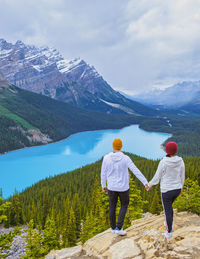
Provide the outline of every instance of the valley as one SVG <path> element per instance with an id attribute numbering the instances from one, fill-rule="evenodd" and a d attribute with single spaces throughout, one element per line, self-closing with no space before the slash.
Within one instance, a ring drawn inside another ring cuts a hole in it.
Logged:
<path id="1" fill-rule="evenodd" d="M 23 149 L 0 157 L 2 175 L 1 180 L 1 196 L 9 197 L 10 207 L 4 212 L 7 218 L 3 225 L 7 227 L 25 224 L 29 224 L 30 230 L 34 232 L 36 227 L 45 231 L 51 226 L 50 233 L 55 235 L 54 246 L 49 247 L 36 230 L 35 234 L 45 245 L 47 249 L 36 252 L 42 256 L 46 254 L 53 248 L 69 247 L 75 245 L 78 239 L 83 243 L 90 238 L 108 228 L 108 202 L 102 194 L 99 179 L 101 161 L 95 162 L 113 149 L 107 145 L 116 137 L 121 137 L 124 142 L 125 151 L 129 151 L 141 156 L 128 154 L 149 180 L 155 171 L 158 164 L 158 159 L 165 155 L 160 145 L 164 145 L 167 140 L 176 141 L 178 145 L 178 154 L 185 157 L 187 179 L 183 198 L 175 206 L 180 210 L 187 210 L 199 214 L 199 205 L 193 206 L 193 199 L 198 200 L 199 191 L 200 122 L 198 90 L 194 98 L 178 106 L 169 106 L 153 103 L 142 103 L 128 98 L 112 89 L 93 67 L 81 59 L 66 60 L 55 50 L 47 47 L 41 49 L 18 42 L 12 44 L 0 39 L 0 126 L 0 154 L 19 149 Z M 147 196 L 141 183 L 130 176 L 131 199 L 133 200 L 134 213 L 130 212 L 125 222 L 127 228 L 130 224 L 130 219 L 140 218 L 142 212 L 160 213 L 162 209 L 160 198 L 160 192 L 157 187 Z M 102 216 L 105 220 L 104 224 L 98 223 L 99 228 L 91 224 L 94 219 L 102 221 Z M 3 245 L 11 239 L 12 235 L 6 234 L 2 238 Z M 19 254 L 24 251 L 24 241 L 20 240 L 20 248 Z M 191 203 L 184 205 L 188 195 L 191 195 Z M 23 148 L 37 146 L 32 150 Z M 81 222 L 85 223 L 81 231 Z M 12 250 L 3 250 L 12 254 Z M 3 201 L 0 197 L 0 206 Z"/>

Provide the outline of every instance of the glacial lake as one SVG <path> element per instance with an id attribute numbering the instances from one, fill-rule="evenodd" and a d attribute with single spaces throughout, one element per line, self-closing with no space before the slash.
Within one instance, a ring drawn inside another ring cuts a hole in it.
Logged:
<path id="1" fill-rule="evenodd" d="M 102 158 L 107 153 L 112 151 L 112 141 L 116 138 L 122 139 L 123 143 L 122 151 L 126 151 L 137 155 L 152 159 L 160 159 L 166 154 L 161 148 L 161 144 L 171 135 L 164 133 L 147 132 L 138 128 L 138 125 L 133 125 L 117 130 L 104 130 L 83 132 L 75 134 L 62 141 L 46 145 L 13 151 L 3 155 L 0 155 L 0 188 L 2 188 L 4 198 L 7 198 L 14 193 L 15 189 L 20 192 L 38 181 L 47 177 L 52 176 L 75 169 L 94 162 Z"/>

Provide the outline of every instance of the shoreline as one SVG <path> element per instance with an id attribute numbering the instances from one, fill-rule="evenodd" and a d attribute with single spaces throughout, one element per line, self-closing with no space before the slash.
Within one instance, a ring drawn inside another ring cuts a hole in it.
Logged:
<path id="1" fill-rule="evenodd" d="M 8 154 L 12 152 L 18 151 L 26 149 L 39 147 L 42 146 L 49 145 L 61 142 L 61 141 L 65 141 L 66 140 L 72 136 L 76 134 L 78 134 L 86 132 L 100 131 L 111 130 L 115 130 L 119 129 L 122 130 L 124 128 L 131 126 L 135 126 L 137 125 L 139 129 L 140 129 L 146 132 L 157 133 L 161 133 L 170 135 L 170 137 L 166 139 L 172 138 L 171 137 L 174 135 L 169 133 L 158 131 L 149 131 L 144 129 L 140 127 L 140 124 L 131 124 L 126 126 L 125 126 L 121 128 L 117 128 L 113 129 L 114 128 L 105 129 L 89 130 L 81 131 L 74 133 L 73 133 L 66 137 L 62 139 L 51 142 L 44 144 L 30 146 L 24 147 L 17 149 L 16 149 L 2 153 L 0 153 L 0 157 L 4 155 Z M 161 147 L 165 147 L 163 146 L 164 142 L 160 144 L 161 148 L 161 149 L 165 150 Z"/>
<path id="2" fill-rule="evenodd" d="M 97 131 L 109 130 L 113 130 L 122 129 L 129 126 L 136 125 L 140 125 L 138 124 L 130 124 L 132 125 L 128 125 L 121 128 L 117 128 L 113 129 L 109 128 L 110 129 L 105 129 L 89 130 L 81 131 L 74 133 L 73 133 L 66 137 L 62 139 L 50 142 L 49 143 L 36 145 L 23 147 L 18 149 L 16 149 L 2 153 L 0 153 L 0 156 L 5 155 L 12 152 L 23 150 L 23 149 L 34 148 L 42 146 L 49 145 L 61 142 L 62 141 L 66 140 L 72 136 L 76 134 L 80 134 L 80 133 Z"/>

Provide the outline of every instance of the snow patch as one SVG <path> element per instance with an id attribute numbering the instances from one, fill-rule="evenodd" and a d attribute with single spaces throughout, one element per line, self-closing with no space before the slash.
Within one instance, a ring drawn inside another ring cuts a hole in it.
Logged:
<path id="1" fill-rule="evenodd" d="M 10 54 L 11 51 L 12 53 L 12 49 L 6 50 L 8 49 L 3 49 L 5 50 L 0 50 L 0 56 L 5 56 L 2 58 L 6 58 L 4 57 L 9 55 L 7 54 Z"/>
<path id="2" fill-rule="evenodd" d="M 68 72 L 73 70 L 73 69 L 78 67 L 83 65 L 79 65 L 82 60 L 79 58 L 76 59 L 71 60 L 65 59 L 61 60 L 57 62 L 56 63 L 57 67 L 61 73 L 68 73 Z"/>
<path id="3" fill-rule="evenodd" d="M 102 99 L 100 99 L 100 100 L 109 105 L 115 108 L 122 110 L 127 113 L 129 114 L 140 115 L 136 113 L 133 111 L 133 110 L 122 105 L 116 103 L 112 103 L 104 100 Z"/>
<path id="4" fill-rule="evenodd" d="M 41 72 L 42 71 L 41 66 L 37 65 L 33 65 L 33 68 L 37 70 L 39 72 Z"/>
<path id="5" fill-rule="evenodd" d="M 170 120 L 167 120 L 168 125 L 171 127 L 172 127 L 172 123 L 171 125 Z"/>

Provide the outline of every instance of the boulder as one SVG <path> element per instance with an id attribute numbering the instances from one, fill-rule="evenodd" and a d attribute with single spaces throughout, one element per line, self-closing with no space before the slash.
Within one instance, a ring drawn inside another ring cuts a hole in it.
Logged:
<path id="1" fill-rule="evenodd" d="M 65 248 L 61 250 L 55 250 L 51 251 L 48 255 L 45 256 L 45 259 L 67 259 L 73 257 L 77 257 L 81 254 L 82 250 L 82 246 L 80 245 L 70 248 Z"/>
<path id="2" fill-rule="evenodd" d="M 125 238 L 115 244 L 111 246 L 107 252 L 103 254 L 103 256 L 107 256 L 108 259 L 121 259 L 130 258 L 134 258 L 139 255 L 141 255 L 141 251 L 140 249 L 134 240 L 135 239 L 129 238 Z"/>

